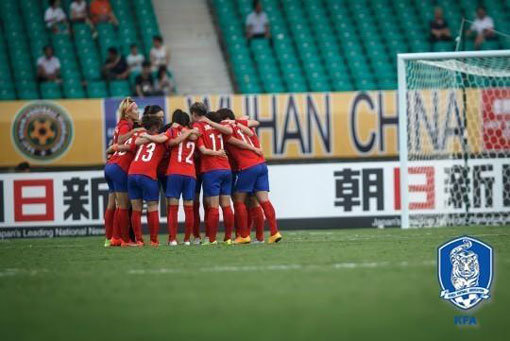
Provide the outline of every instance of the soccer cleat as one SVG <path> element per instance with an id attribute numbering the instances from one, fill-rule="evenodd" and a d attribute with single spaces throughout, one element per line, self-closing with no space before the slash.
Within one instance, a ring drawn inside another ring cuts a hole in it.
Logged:
<path id="1" fill-rule="evenodd" d="M 105 239 L 104 246 L 105 247 L 110 247 L 111 245 L 111 240 L 109 239 Z"/>
<path id="2" fill-rule="evenodd" d="M 159 241 L 150 241 L 150 246 L 157 247 L 159 247 Z"/>
<path id="3" fill-rule="evenodd" d="M 218 244 L 218 242 L 216 239 L 214 242 L 210 242 L 210 241 L 206 239 L 206 240 L 203 241 L 201 245 L 203 246 L 216 245 Z"/>
<path id="4" fill-rule="evenodd" d="M 140 240 L 136 242 L 136 245 L 139 247 L 143 247 L 145 244 L 142 239 L 140 242 Z"/>
<path id="5" fill-rule="evenodd" d="M 131 241 L 127 242 L 122 241 L 121 243 L 121 247 L 137 247 L 138 245 L 138 244 Z"/>
<path id="6" fill-rule="evenodd" d="M 223 241 L 223 244 L 228 245 L 232 245 L 232 240 L 230 239 L 226 239 L 228 240 Z"/>
<path id="7" fill-rule="evenodd" d="M 201 238 L 196 238 L 193 240 L 193 244 L 195 245 L 199 245 L 203 243 L 202 242 Z"/>
<path id="8" fill-rule="evenodd" d="M 121 245 L 123 241 L 121 239 L 117 239 L 112 237 L 112 239 L 110 241 L 110 246 L 114 247 L 118 247 L 121 246 Z"/>
<path id="9" fill-rule="evenodd" d="M 184 245 L 186 246 L 190 246 L 191 245 L 190 241 L 184 241 Z"/>
<path id="10" fill-rule="evenodd" d="M 275 235 L 270 236 L 268 243 L 268 244 L 277 243 L 282 239 L 282 235 L 278 232 L 274 234 Z"/>
<path id="11" fill-rule="evenodd" d="M 178 244 L 176 240 L 173 240 L 168 242 L 168 246 L 177 246 Z"/>
<path id="12" fill-rule="evenodd" d="M 251 242 L 251 238 L 252 237 L 248 236 L 244 238 L 240 236 L 239 236 L 235 239 L 234 244 L 248 244 Z"/>
<path id="13" fill-rule="evenodd" d="M 265 242 L 264 240 L 260 240 L 256 239 L 250 243 L 255 244 L 264 244 Z"/>

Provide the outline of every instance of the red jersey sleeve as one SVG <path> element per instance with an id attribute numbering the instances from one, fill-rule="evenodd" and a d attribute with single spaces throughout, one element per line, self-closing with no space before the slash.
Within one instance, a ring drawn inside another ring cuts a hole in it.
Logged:
<path id="1" fill-rule="evenodd" d="M 248 120 L 236 120 L 236 123 L 238 123 L 247 127 L 248 127 Z"/>
<path id="2" fill-rule="evenodd" d="M 204 146 L 204 142 L 202 134 L 197 140 L 196 143 L 198 147 Z"/>
<path id="3" fill-rule="evenodd" d="M 131 127 L 127 121 L 124 121 L 119 123 L 118 132 L 119 136 L 123 135 L 127 133 L 131 130 Z"/>

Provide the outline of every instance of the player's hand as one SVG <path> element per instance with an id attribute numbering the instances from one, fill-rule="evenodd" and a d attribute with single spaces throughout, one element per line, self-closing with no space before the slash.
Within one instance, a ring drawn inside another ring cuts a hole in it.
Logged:
<path id="1" fill-rule="evenodd" d="M 221 121 L 222 123 L 235 124 L 236 122 L 235 120 L 227 119 Z"/>
<path id="2" fill-rule="evenodd" d="M 227 154 L 226 154 L 225 150 L 222 149 L 218 151 L 217 150 L 218 156 L 222 157 L 227 158 Z"/>
<path id="3" fill-rule="evenodd" d="M 203 117 L 202 115 L 199 119 L 199 121 L 209 123 L 210 121 L 205 115 Z"/>
<path id="4" fill-rule="evenodd" d="M 263 152 L 261 148 L 254 148 L 254 149 L 253 151 L 257 154 L 261 156 L 263 155 Z"/>
<path id="5" fill-rule="evenodd" d="M 197 128 L 193 128 L 192 130 L 191 128 L 191 134 L 197 134 L 195 135 L 200 136 L 200 132 Z"/>
<path id="6" fill-rule="evenodd" d="M 141 131 L 146 129 L 142 127 L 137 127 L 139 128 L 135 128 L 134 127 L 133 132 L 136 132 Z"/>
<path id="7" fill-rule="evenodd" d="M 177 128 L 180 127 L 180 124 L 173 122 L 175 123 L 172 123 L 171 127 L 173 128 Z"/>

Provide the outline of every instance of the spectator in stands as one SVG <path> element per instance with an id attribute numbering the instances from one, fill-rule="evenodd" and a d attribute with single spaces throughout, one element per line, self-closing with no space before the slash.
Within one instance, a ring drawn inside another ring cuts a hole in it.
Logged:
<path id="1" fill-rule="evenodd" d="M 441 7 L 436 7 L 434 11 L 434 19 L 430 23 L 430 37 L 431 41 L 451 40 L 452 39 L 450 30 L 446 21 L 443 16 L 443 11 Z"/>
<path id="2" fill-rule="evenodd" d="M 162 95 L 162 92 L 156 90 L 154 80 L 152 74 L 151 63 L 147 61 L 144 61 L 141 74 L 137 76 L 135 81 L 136 87 L 136 95 L 141 97 Z"/>
<path id="3" fill-rule="evenodd" d="M 145 60 L 144 56 L 138 52 L 138 48 L 136 44 L 132 44 L 130 47 L 130 53 L 127 57 L 127 63 L 129 67 L 131 73 L 135 72 L 136 73 L 140 73 L 142 69 L 142 65 Z"/>
<path id="4" fill-rule="evenodd" d="M 468 36 L 472 36 L 475 35 L 475 49 L 478 49 L 483 42 L 487 39 L 495 39 L 494 30 L 494 23 L 492 18 L 488 16 L 484 7 L 480 5 L 477 9 L 476 14 L 477 16 L 467 33 Z"/>
<path id="5" fill-rule="evenodd" d="M 73 23 L 85 23 L 91 28 L 94 39 L 97 35 L 97 32 L 90 18 L 88 13 L 87 4 L 85 0 L 73 0 L 70 5 L 70 21 Z"/>
<path id="6" fill-rule="evenodd" d="M 119 53 L 115 47 L 110 47 L 108 50 L 108 57 L 103 68 L 103 74 L 105 79 L 109 80 L 122 79 L 126 79 L 129 74 L 129 69 L 125 58 L 121 55 Z"/>
<path id="7" fill-rule="evenodd" d="M 167 66 L 161 65 L 163 66 L 160 66 L 157 72 L 157 77 L 155 81 L 155 89 L 165 95 L 168 95 L 172 93 L 175 93 L 175 87 L 172 79 L 166 67 Z"/>
<path id="8" fill-rule="evenodd" d="M 69 33 L 69 26 L 66 15 L 60 5 L 60 0 L 49 0 L 49 7 L 45 10 L 44 20 L 48 28 L 54 33 Z"/>
<path id="9" fill-rule="evenodd" d="M 153 46 L 150 51 L 150 59 L 153 69 L 153 71 L 157 71 L 160 66 L 168 66 L 170 59 L 170 53 L 166 47 L 163 43 L 163 38 L 159 35 L 153 37 Z"/>
<path id="10" fill-rule="evenodd" d="M 45 82 L 49 81 L 54 82 L 60 82 L 60 62 L 58 58 L 54 54 L 53 48 L 50 46 L 44 46 L 43 51 L 44 55 L 38 58 L 37 63 L 37 74 L 39 82 Z"/>
<path id="11" fill-rule="evenodd" d="M 269 22 L 267 15 L 262 9 L 262 3 L 258 0 L 254 0 L 254 10 L 247 16 L 246 21 L 246 33 L 247 39 L 262 38 L 271 38 Z"/>
<path id="12" fill-rule="evenodd" d="M 118 25 L 118 21 L 113 12 L 110 4 L 108 0 L 93 0 L 90 5 L 90 11 L 92 20 L 95 24 L 103 22 L 108 22 L 116 26 Z"/>

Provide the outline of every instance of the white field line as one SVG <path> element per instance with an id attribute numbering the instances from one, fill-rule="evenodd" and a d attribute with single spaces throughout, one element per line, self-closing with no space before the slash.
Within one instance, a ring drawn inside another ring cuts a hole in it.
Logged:
<path id="1" fill-rule="evenodd" d="M 258 265 L 232 266 L 221 266 L 205 267 L 196 269 L 174 268 L 146 269 L 133 269 L 128 271 L 127 273 L 133 275 L 140 275 L 153 274 L 157 275 L 161 274 L 165 274 L 206 272 L 247 272 L 270 271 L 290 271 L 295 270 L 299 271 L 320 270 L 351 269 L 364 268 L 397 267 L 408 267 L 425 266 L 423 267 L 435 266 L 436 261 L 413 262 L 404 261 L 398 262 L 348 262 L 328 264 L 280 264 Z"/>
<path id="2" fill-rule="evenodd" d="M 3 277 L 8 277 L 24 275 L 33 276 L 37 275 L 41 273 L 45 273 L 48 272 L 48 269 L 41 268 L 39 269 L 28 269 L 10 268 L 6 268 L 8 269 L 4 269 L 0 270 L 0 278 Z"/>

